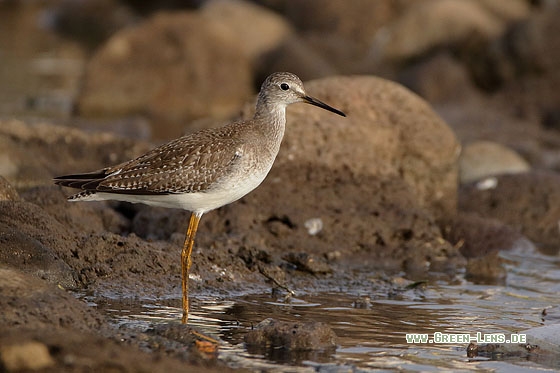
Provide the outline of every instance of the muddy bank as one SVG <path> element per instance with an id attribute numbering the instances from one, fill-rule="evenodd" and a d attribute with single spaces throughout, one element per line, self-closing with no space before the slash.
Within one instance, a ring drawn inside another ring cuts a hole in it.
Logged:
<path id="1" fill-rule="evenodd" d="M 412 279 L 423 279 L 435 275 L 451 279 L 465 261 L 456 248 L 443 238 L 436 219 L 455 213 L 457 143 L 445 124 L 416 96 L 395 84 L 368 77 L 332 79 L 309 84 L 315 92 L 339 92 L 327 99 L 349 112 L 348 122 L 334 121 L 308 107 L 295 110 L 288 121 L 288 134 L 278 162 L 264 184 L 247 198 L 203 217 L 195 249 L 191 295 L 195 297 L 209 294 L 227 297 L 254 292 L 283 291 L 313 292 L 350 281 L 369 283 L 368 276 L 379 273 L 395 274 L 404 271 Z M 31 181 L 26 170 L 36 168 L 55 175 L 71 167 L 63 161 L 79 162 L 84 151 L 95 153 L 110 147 L 113 159 L 121 159 L 146 145 L 106 135 L 89 143 L 85 134 L 73 129 L 13 121 L 3 123 L 2 139 L 13 148 L 28 148 L 24 159 L 14 158 L 15 169 L 7 178 L 19 186 L 19 195 L 5 182 L 5 200 L 0 202 L 4 266 L 42 279 L 51 285 L 80 292 L 99 300 L 105 297 L 166 298 L 168 306 L 180 308 L 180 251 L 188 213 L 120 203 L 70 203 L 66 201 L 67 191 L 52 185 L 50 180 L 40 175 Z M 196 360 L 201 348 L 196 342 L 192 351 L 181 352 L 186 341 L 169 338 L 167 328 L 162 335 L 128 331 L 125 340 L 151 351 L 159 351 L 162 343 L 174 354 L 187 361 Z M 380 144 L 373 151 L 350 152 L 340 138 L 351 127 L 362 136 L 346 139 L 366 148 L 375 140 Z M 370 112 L 356 109 L 368 103 L 343 92 L 354 88 L 378 97 L 379 105 Z M 56 304 L 81 304 L 82 309 L 66 308 L 71 315 L 95 311 L 69 296 Z M 74 331 L 76 322 L 47 319 L 46 323 Z M 396 116 L 391 102 L 396 98 L 409 109 Z M 50 299 L 39 300 L 41 312 L 57 314 L 49 305 Z M 435 138 L 441 139 L 439 148 L 427 146 Z M 363 276 L 350 279 L 349 271 L 362 272 Z M 35 320 L 23 320 L 26 327 L 34 328 Z M 111 339 L 118 341 L 121 334 L 109 333 Z M 13 327 L 14 320 L 6 320 L 5 325 Z M 323 149 L 330 149 L 332 153 L 322 154 Z M 317 133 L 324 132 L 317 142 Z M 87 156 L 82 162 L 92 162 Z M 208 359 L 216 364 L 215 356 Z"/>

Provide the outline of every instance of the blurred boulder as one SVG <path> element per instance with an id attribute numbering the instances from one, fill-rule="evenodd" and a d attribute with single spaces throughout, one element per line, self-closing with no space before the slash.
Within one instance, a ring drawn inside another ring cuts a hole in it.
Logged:
<path id="1" fill-rule="evenodd" d="M 516 152 L 501 144 L 489 141 L 477 141 L 464 146 L 459 160 L 460 180 L 463 184 L 479 180 L 489 176 L 510 173 L 508 174 L 525 172 L 530 170 L 530 165 Z"/>
<path id="2" fill-rule="evenodd" d="M 482 40 L 488 40 L 496 38 L 502 35 L 510 23 L 528 16 L 530 8 L 526 1 L 520 0 L 475 1 L 461 0 L 431 0 L 427 1 L 414 2 L 406 11 L 385 29 L 377 35 L 373 47 L 384 59 L 391 61 L 404 61 L 424 55 L 435 49 L 459 44 L 474 38 Z"/>
<path id="3" fill-rule="evenodd" d="M 470 100 L 477 99 L 480 95 L 472 81 L 467 70 L 463 64 L 447 52 L 442 52 L 410 65 L 400 71 L 397 78 L 399 82 L 419 95 L 430 103 L 444 105 L 450 102 L 461 102 L 462 104 Z"/>
<path id="4" fill-rule="evenodd" d="M 288 38 L 294 34 L 293 28 L 284 18 L 268 9 L 248 1 L 238 0 L 211 0 L 206 2 L 200 11 L 202 16 L 212 22 L 219 23 L 229 30 L 231 36 L 238 39 L 238 45 L 243 53 L 249 57 L 252 61 L 256 61 L 263 55 L 275 49 L 280 45 Z"/>
<path id="5" fill-rule="evenodd" d="M 385 25 L 397 18 L 414 0 L 395 1 L 389 0 L 360 0 L 343 2 L 335 0 L 303 0 L 294 2 L 289 0 L 264 0 L 265 4 L 281 13 L 299 30 L 298 34 L 309 49 L 326 59 L 335 70 L 341 73 L 357 73 L 370 70 L 364 70 L 364 60 L 369 54 L 369 48 L 372 42 Z M 323 77 L 325 75 L 315 75 L 307 78 Z"/>
<path id="6" fill-rule="evenodd" d="M 194 12 L 162 13 L 157 14 L 135 27 L 124 29 L 115 34 L 96 52 L 87 67 L 82 90 L 77 100 L 77 110 L 83 116 L 123 116 L 141 113 L 158 122 L 158 128 L 154 133 L 160 137 L 178 136 L 186 121 L 208 116 L 220 118 L 228 117 L 236 113 L 243 102 L 253 94 L 250 61 L 238 39 L 232 36 L 230 30 L 222 24 Z"/>

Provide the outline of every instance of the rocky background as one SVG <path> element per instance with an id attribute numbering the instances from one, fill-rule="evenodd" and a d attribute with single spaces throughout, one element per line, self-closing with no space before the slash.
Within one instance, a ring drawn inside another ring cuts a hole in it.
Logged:
<path id="1" fill-rule="evenodd" d="M 203 216 L 196 243 L 193 270 L 201 279 L 193 282 L 193 295 L 262 292 L 274 287 L 311 291 L 325 289 L 326 284 L 350 280 L 347 273 L 386 274 L 402 273 L 411 281 L 433 278 L 450 282 L 462 271 L 473 282 L 503 284 L 505 274 L 497 252 L 522 248 L 556 256 L 560 245 L 560 151 L 560 2 L 553 0 L 379 0 L 147 1 L 105 0 L 28 2 L 15 0 L 0 2 L 0 40 L 8 52 L 0 76 L 5 81 L 0 110 L 0 351 L 4 370 L 35 369 L 29 354 L 43 357 L 39 368 L 72 371 L 122 366 L 135 370 L 168 371 L 188 363 L 210 370 L 224 368 L 200 353 L 193 341 L 186 352 L 161 342 L 163 335 L 149 336 L 151 354 L 137 354 L 137 342 L 116 343 L 124 337 L 107 326 L 103 316 L 67 291 L 86 291 L 101 299 L 108 292 L 128 297 L 177 295 L 170 305 L 180 307 L 180 250 L 189 213 L 113 202 L 70 204 L 65 201 L 71 191 L 51 185 L 55 175 L 89 171 L 128 160 L 171 138 L 242 117 L 250 118 L 261 81 L 272 71 L 289 71 L 300 75 L 310 94 L 347 113 L 345 119 L 306 105 L 290 105 L 286 135 L 278 158 L 264 185 L 240 201 Z M 20 60 L 33 54 L 33 64 L 22 66 Z"/>

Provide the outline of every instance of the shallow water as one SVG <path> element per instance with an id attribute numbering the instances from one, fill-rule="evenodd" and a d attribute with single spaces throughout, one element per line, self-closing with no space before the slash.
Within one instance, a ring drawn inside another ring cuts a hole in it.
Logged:
<path id="1" fill-rule="evenodd" d="M 287 300 L 282 296 L 266 294 L 237 297 L 227 300 L 209 297 L 193 297 L 189 322 L 200 331 L 221 340 L 219 358 L 230 366 L 269 371 L 358 371 L 374 369 L 397 369 L 430 371 L 444 369 L 508 370 L 529 368 L 552 369 L 560 364 L 560 356 L 533 356 L 525 354 L 514 356 L 499 354 L 469 358 L 466 351 L 468 343 L 406 343 L 406 333 L 427 333 L 431 337 L 437 332 L 476 335 L 494 333 L 518 333 L 526 329 L 543 325 L 542 310 L 557 306 L 560 292 L 560 260 L 556 257 L 509 253 L 503 255 L 509 262 L 506 286 L 476 285 L 463 280 L 454 285 L 429 283 L 422 289 L 411 290 L 391 296 L 366 286 L 354 287 L 349 286 L 342 292 L 328 292 L 298 295 Z M 248 351 L 243 343 L 243 337 L 253 326 L 269 317 L 286 321 L 320 321 L 329 324 L 338 337 L 336 351 L 292 354 L 281 351 Z M 110 315 L 116 327 L 144 330 L 157 323 L 180 322 L 181 309 L 165 306 L 166 301 L 124 302 L 106 299 L 96 307 Z"/>

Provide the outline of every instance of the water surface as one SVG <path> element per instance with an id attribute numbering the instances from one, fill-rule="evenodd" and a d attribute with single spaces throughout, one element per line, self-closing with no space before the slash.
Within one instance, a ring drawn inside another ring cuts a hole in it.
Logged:
<path id="1" fill-rule="evenodd" d="M 219 358 L 231 366 L 253 369 L 301 371 L 356 371 L 376 369 L 397 369 L 431 371 L 443 369 L 496 369 L 501 371 L 526 368 L 551 369 L 560 363 L 560 356 L 544 358 L 530 355 L 514 356 L 498 354 L 468 358 L 466 350 L 468 343 L 439 343 L 407 344 L 406 333 L 427 333 L 432 337 L 434 332 L 472 335 L 496 333 L 519 333 L 526 329 L 544 325 L 542 310 L 557 306 L 560 292 L 560 267 L 558 258 L 536 254 L 509 254 L 502 254 L 509 261 L 507 283 L 503 285 L 477 285 L 463 280 L 449 284 L 427 283 L 421 287 L 393 294 L 365 286 L 341 286 L 345 291 L 312 293 L 307 294 L 301 288 L 296 296 L 288 298 L 282 295 L 260 294 L 225 299 L 209 297 L 193 297 L 189 322 L 203 332 L 218 338 L 221 342 Z M 291 353 L 284 351 L 249 351 L 243 343 L 243 336 L 256 324 L 269 317 L 286 321 L 320 321 L 328 324 L 336 332 L 338 346 L 335 352 Z M 97 307 L 111 316 L 114 326 L 144 330 L 156 323 L 179 322 L 181 313 L 180 309 L 164 305 L 165 301 L 133 302 L 106 299 Z"/>

